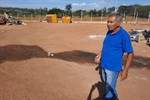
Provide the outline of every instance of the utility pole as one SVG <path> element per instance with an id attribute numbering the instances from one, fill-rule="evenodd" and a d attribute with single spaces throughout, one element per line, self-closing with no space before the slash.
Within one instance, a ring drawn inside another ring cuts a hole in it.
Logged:
<path id="1" fill-rule="evenodd" d="M 40 16 L 39 20 L 41 23 L 42 20 L 41 19 L 42 15 L 41 8 L 40 6 Z"/>
<path id="2" fill-rule="evenodd" d="M 31 22 L 33 20 L 33 16 L 31 12 Z"/>
<path id="3" fill-rule="evenodd" d="M 17 19 L 19 19 L 19 16 L 17 12 Z"/>
<path id="4" fill-rule="evenodd" d="M 138 17 L 138 13 L 137 11 L 136 18 L 136 24 L 137 22 Z"/>
<path id="5" fill-rule="evenodd" d="M 134 17 L 135 19 L 136 17 L 136 8 L 135 6 Z"/>
<path id="6" fill-rule="evenodd" d="M 92 20 L 92 11 L 91 13 L 91 22 Z"/>
<path id="7" fill-rule="evenodd" d="M 103 11 L 102 9 L 101 14 L 101 23 L 102 23 Z"/>
<path id="8" fill-rule="evenodd" d="M 149 11 L 148 19 L 148 23 L 150 23 L 150 13 Z"/>
<path id="9" fill-rule="evenodd" d="M 126 16 L 125 11 L 124 13 L 124 19 Z"/>
<path id="10" fill-rule="evenodd" d="M 117 12 L 118 8 L 118 0 L 116 0 L 115 12 Z"/>
<path id="11" fill-rule="evenodd" d="M 81 21 L 82 23 L 83 12 L 81 9 Z"/>
<path id="12" fill-rule="evenodd" d="M 73 11 L 72 13 L 72 24 L 73 22 Z"/>
<path id="13" fill-rule="evenodd" d="M 25 11 L 24 13 L 24 22 L 26 20 Z"/>
<path id="14" fill-rule="evenodd" d="M 126 15 L 124 11 L 123 23 L 125 21 Z"/>

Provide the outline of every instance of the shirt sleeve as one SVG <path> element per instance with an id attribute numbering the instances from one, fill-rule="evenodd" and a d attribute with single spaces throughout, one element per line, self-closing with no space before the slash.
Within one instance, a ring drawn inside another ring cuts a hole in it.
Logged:
<path id="1" fill-rule="evenodd" d="M 123 51 L 127 53 L 133 52 L 133 49 L 131 40 L 129 34 L 128 33 L 124 35 L 123 40 Z"/>

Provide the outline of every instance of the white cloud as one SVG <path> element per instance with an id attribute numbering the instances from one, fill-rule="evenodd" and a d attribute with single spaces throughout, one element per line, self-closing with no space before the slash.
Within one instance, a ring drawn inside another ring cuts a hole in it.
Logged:
<path id="1" fill-rule="evenodd" d="M 111 2 L 111 0 L 103 0 L 101 1 L 107 2 Z"/>
<path id="2" fill-rule="evenodd" d="M 79 4 L 77 3 L 72 3 L 72 6 L 79 6 Z"/>
<path id="3" fill-rule="evenodd" d="M 96 3 L 92 3 L 90 4 L 91 6 L 96 5 Z"/>
<path id="4" fill-rule="evenodd" d="M 88 4 L 85 3 L 81 3 L 81 6 L 86 6 Z"/>
<path id="5" fill-rule="evenodd" d="M 104 3 L 111 2 L 111 0 L 101 0 L 101 3 Z"/>
<path id="6" fill-rule="evenodd" d="M 91 3 L 90 6 L 92 6 L 96 8 L 100 6 L 96 3 Z"/>
<path id="7" fill-rule="evenodd" d="M 88 4 L 84 3 L 72 3 L 72 6 L 86 6 Z"/>
<path id="8" fill-rule="evenodd" d="M 128 4 L 123 4 L 121 5 L 126 6 Z"/>
<path id="9" fill-rule="evenodd" d="M 100 7 L 97 3 L 85 4 L 87 3 L 72 3 L 72 6 L 77 6 L 75 7 L 79 6 L 77 7 L 86 6 L 91 6 L 95 8 Z"/>

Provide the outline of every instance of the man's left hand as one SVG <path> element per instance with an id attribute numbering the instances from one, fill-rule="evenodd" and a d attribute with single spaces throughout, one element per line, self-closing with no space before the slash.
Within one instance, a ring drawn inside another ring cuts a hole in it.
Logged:
<path id="1" fill-rule="evenodd" d="M 128 71 L 124 70 L 121 72 L 120 71 L 121 81 L 125 80 L 128 76 Z"/>

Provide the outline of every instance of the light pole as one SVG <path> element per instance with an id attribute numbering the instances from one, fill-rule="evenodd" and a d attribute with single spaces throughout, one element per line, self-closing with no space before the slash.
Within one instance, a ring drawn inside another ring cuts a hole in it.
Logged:
<path id="1" fill-rule="evenodd" d="M 138 13 L 137 11 L 136 18 L 136 24 L 138 20 Z"/>
<path id="2" fill-rule="evenodd" d="M 91 22 L 92 20 L 92 16 L 93 16 L 91 11 Z"/>
<path id="3" fill-rule="evenodd" d="M 103 9 L 101 12 L 101 23 L 102 21 L 103 13 Z"/>
<path id="4" fill-rule="evenodd" d="M 73 11 L 72 13 L 72 23 L 73 21 Z"/>
<path id="5" fill-rule="evenodd" d="M 136 8 L 135 6 L 134 17 L 135 19 L 136 17 Z"/>
<path id="6" fill-rule="evenodd" d="M 150 21 L 150 13 L 149 11 L 148 20 L 148 24 Z"/>
<path id="7" fill-rule="evenodd" d="M 115 12 L 117 12 L 118 8 L 118 0 L 116 0 Z"/>
<path id="8" fill-rule="evenodd" d="M 83 15 L 83 11 L 81 9 L 81 21 L 82 23 Z"/>

